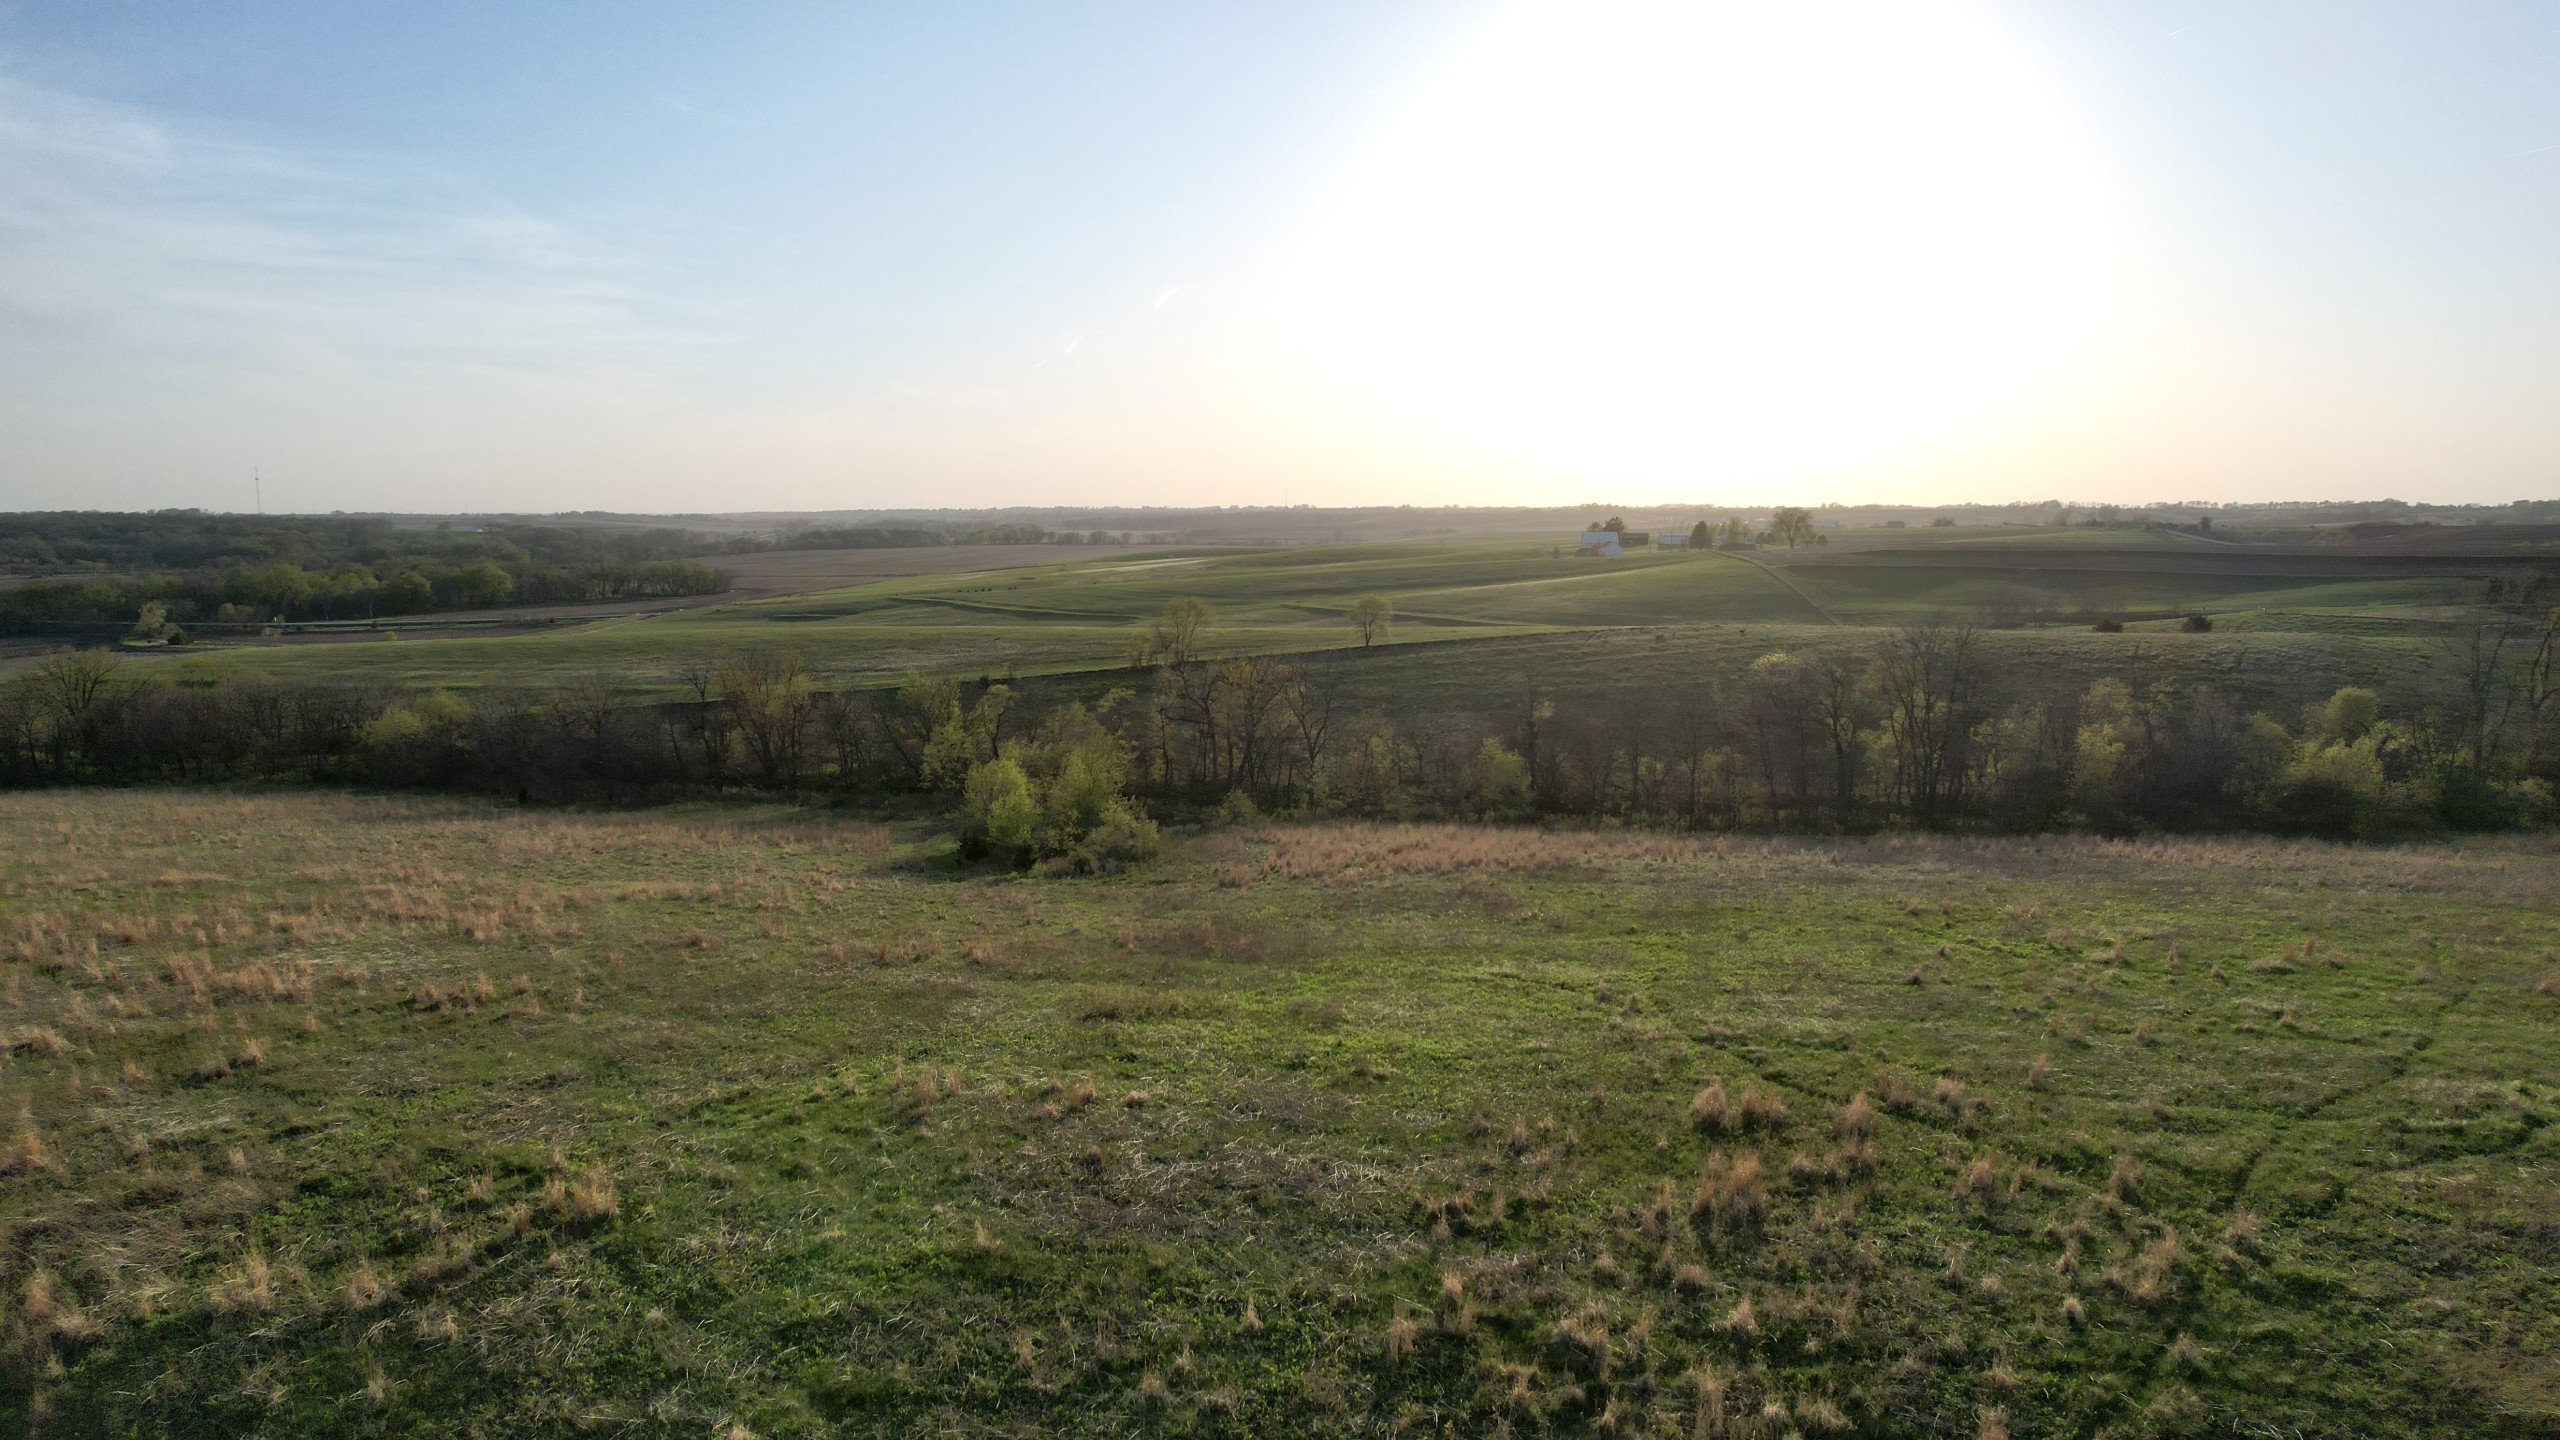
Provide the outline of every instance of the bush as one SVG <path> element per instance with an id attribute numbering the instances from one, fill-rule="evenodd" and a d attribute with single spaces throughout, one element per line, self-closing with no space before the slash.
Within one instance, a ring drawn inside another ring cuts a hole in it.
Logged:
<path id="1" fill-rule="evenodd" d="M 1468 769 L 1466 780 L 1466 809 L 1475 818 L 1497 818 L 1522 814 L 1530 808 L 1531 779 L 1526 761 L 1496 738 L 1486 738 Z"/>
<path id="2" fill-rule="evenodd" d="M 2188 633 L 2202 633 L 2211 632 L 2213 625 L 2209 617 L 2201 613 L 2191 613 L 2185 617 L 2181 624 L 2181 629 Z"/>
<path id="3" fill-rule="evenodd" d="M 1026 774 L 1012 759 L 1000 757 L 971 768 L 964 783 L 964 822 L 961 840 L 963 856 L 973 858 L 994 853 L 1018 861 L 1028 861 L 1039 812 Z"/>
<path id="4" fill-rule="evenodd" d="M 1161 835 L 1154 821 L 1119 808 L 1087 836 L 1068 858 L 1073 869 L 1084 874 L 1113 874 L 1154 860 L 1161 851 Z"/>
<path id="5" fill-rule="evenodd" d="M 2092 626 L 2093 632 L 2109 634 L 2121 633 L 2124 628 L 2122 621 L 2112 616 L 2100 617 Z"/>

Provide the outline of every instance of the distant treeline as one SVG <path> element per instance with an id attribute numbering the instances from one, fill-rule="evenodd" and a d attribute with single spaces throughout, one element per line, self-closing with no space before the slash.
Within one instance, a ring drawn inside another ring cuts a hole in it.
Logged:
<path id="1" fill-rule="evenodd" d="M 731 582 L 709 559 L 785 548 L 858 549 L 967 544 L 1101 543 L 1113 538 L 1099 532 L 1062 535 L 1038 525 L 862 526 L 735 534 L 571 524 L 401 525 L 376 517 L 241 516 L 166 510 L 141 515 L 76 512 L 0 515 L 0 570 L 47 577 L 0 587 L 0 633 L 41 633 L 69 626 L 147 625 L 179 640 L 189 625 L 364 619 L 449 610 L 722 593 Z"/>
<path id="2" fill-rule="evenodd" d="M 1970 626 L 1917 624 L 1860 651 L 1766 655 L 1738 678 L 1600 698 L 1528 698 L 1500 721 L 1383 712 L 1349 699 L 1346 665 L 1396 664 L 1392 648 L 1311 666 L 1285 657 L 1201 658 L 1206 608 L 1185 600 L 1134 649 L 1128 683 L 1088 702 L 1043 701 L 1006 685 L 916 676 L 894 691 L 824 690 L 789 651 L 722 655 L 691 666 L 685 703 L 637 704 L 593 677 L 555 690 L 411 694 L 325 683 L 142 681 L 102 654 L 65 653 L 0 682 L 0 785 L 256 780 L 477 790 L 548 803 L 742 788 L 871 802 L 933 796 L 959 809 L 972 844 L 1024 856 L 1135 853 L 1157 817 L 1274 812 L 1521 820 L 1540 816 L 1708 829 L 2250 831 L 2369 836 L 2551 823 L 2560 768 L 2560 623 L 2485 622 L 2445 647 L 2440 687 L 2420 697 L 2343 688 L 2294 714 L 2246 712 L 2212 688 L 2169 683 L 2131 656 L 2123 672 L 2068 691 L 1996 666 Z"/>

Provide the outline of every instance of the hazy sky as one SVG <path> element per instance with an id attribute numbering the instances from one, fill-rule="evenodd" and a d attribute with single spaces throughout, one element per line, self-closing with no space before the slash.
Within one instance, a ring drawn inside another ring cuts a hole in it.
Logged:
<path id="1" fill-rule="evenodd" d="M 1711 0 L 1292 0 L 1286 4 L 346 4 L 0 0 L 0 508 L 248 507 L 254 468 L 271 509 L 699 510 L 1004 504 L 2328 498 L 2503 500 L 2560 491 L 2560 4 L 2321 0 L 1906 0 L 1738 5 Z"/>

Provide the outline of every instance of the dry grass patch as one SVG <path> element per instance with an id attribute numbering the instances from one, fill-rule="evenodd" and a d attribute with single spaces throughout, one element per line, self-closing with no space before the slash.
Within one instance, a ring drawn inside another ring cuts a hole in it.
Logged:
<path id="1" fill-rule="evenodd" d="M 1268 827 L 1250 837 L 1261 852 L 1254 866 L 1257 876 L 1288 880 L 1377 878 L 1396 875 L 1482 873 L 1556 874 L 1611 863 L 1666 865 L 1694 860 L 1705 851 L 1700 842 L 1685 837 L 1552 831 L 1449 824 L 1369 824 Z"/>

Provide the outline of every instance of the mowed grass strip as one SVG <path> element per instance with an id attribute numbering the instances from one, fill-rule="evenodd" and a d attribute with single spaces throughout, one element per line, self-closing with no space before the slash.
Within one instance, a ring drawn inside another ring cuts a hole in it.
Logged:
<path id="1" fill-rule="evenodd" d="M 2541 1433 L 2560 1417 L 2552 1201 L 2558 856 L 2546 839 L 2378 849 L 2248 841 L 1772 841 L 1376 825 L 1249 828 L 1189 836 L 1149 874 L 1081 881 L 954 869 L 939 836 L 780 807 L 543 814 L 455 801 L 129 791 L 0 799 L 0 986 L 7 1003 L 3 1424 L 122 1433 L 464 1432 L 1497 1434 Z"/>

